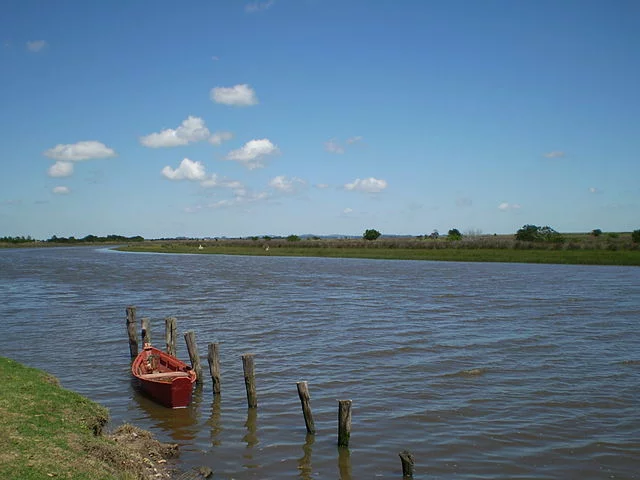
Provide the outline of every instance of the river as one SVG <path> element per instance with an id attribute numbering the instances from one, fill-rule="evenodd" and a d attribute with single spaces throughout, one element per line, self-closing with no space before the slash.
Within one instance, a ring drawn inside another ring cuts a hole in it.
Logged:
<path id="1" fill-rule="evenodd" d="M 415 479 L 477 479 L 640 478 L 640 267 L 624 267 L 198 255 L 134 254 L 89 247 L 0 250 L 0 355 L 52 372 L 63 385 L 110 408 L 113 425 L 129 422 L 153 432 L 160 440 L 180 443 L 182 469 L 208 465 L 219 479 L 327 479 L 401 478 L 400 451 L 409 450 L 415 458 Z M 151 317 L 154 344 L 163 347 L 165 316 L 178 318 L 178 357 L 188 359 L 182 333 L 195 330 L 206 379 L 188 409 L 170 410 L 157 406 L 134 390 L 129 373 L 129 351 L 125 323 L 126 306 L 136 305 L 138 318 Z M 254 353 L 259 408 L 247 409 L 241 354 Z M 337 448 L 337 412 L 339 399 L 353 400 L 350 448 Z M 207 344 L 220 343 L 222 394 L 214 399 L 206 362 Z M 308 381 L 317 434 L 307 437 L 296 385 L 301 380 Z"/>

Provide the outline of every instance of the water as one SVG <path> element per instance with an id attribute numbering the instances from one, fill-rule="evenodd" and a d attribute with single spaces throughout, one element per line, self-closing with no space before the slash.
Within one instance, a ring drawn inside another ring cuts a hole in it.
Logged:
<path id="1" fill-rule="evenodd" d="M 113 425 L 129 422 L 153 432 L 160 440 L 180 443 L 180 468 L 208 465 L 220 479 L 325 479 L 400 478 L 399 452 L 407 448 L 416 458 L 415 478 L 474 479 L 640 478 L 640 269 L 636 267 L 569 266 L 192 255 L 129 254 L 86 248 L 0 250 L 0 354 L 53 373 L 63 385 L 109 407 Z M 195 330 L 206 375 L 207 343 L 221 343 L 222 396 L 214 399 L 209 378 L 188 409 L 171 411 L 157 406 L 134 390 L 129 377 L 129 353 L 125 325 L 125 306 L 137 305 L 138 317 L 152 317 L 152 338 L 161 346 L 164 336 L 164 317 L 178 317 L 178 357 L 187 358 L 182 332 Z M 247 410 L 240 354 L 255 352 L 259 409 Z M 353 399 L 353 428 L 349 449 L 337 449 L 337 399 Z M 299 380 L 308 380 L 317 434 L 307 437 L 296 388 Z"/>

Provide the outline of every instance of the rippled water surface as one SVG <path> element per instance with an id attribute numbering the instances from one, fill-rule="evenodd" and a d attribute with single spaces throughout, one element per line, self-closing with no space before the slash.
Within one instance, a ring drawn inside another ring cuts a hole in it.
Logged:
<path id="1" fill-rule="evenodd" d="M 129 421 L 181 446 L 181 468 L 208 465 L 218 478 L 254 479 L 401 478 L 399 452 L 407 448 L 416 457 L 415 478 L 518 478 L 537 479 L 640 478 L 640 267 L 617 267 L 189 255 L 128 254 L 93 248 L 0 250 L 0 354 L 58 375 L 63 385 L 109 407 L 114 425 Z M 125 325 L 125 306 L 136 305 L 138 317 L 152 318 L 152 339 L 162 347 L 165 316 L 176 316 L 179 333 L 178 356 L 188 359 L 181 333 L 195 330 L 205 373 L 208 342 L 221 343 L 222 396 L 214 398 L 209 377 L 188 409 L 168 411 L 135 392 L 129 376 L 129 350 Z M 353 425 L 349 449 L 337 449 L 337 403 L 339 399 L 353 399 Z M 259 407 L 247 410 L 240 354 L 254 352 Z M 296 381 L 308 380 L 317 434 L 307 437 L 296 388 Z"/>

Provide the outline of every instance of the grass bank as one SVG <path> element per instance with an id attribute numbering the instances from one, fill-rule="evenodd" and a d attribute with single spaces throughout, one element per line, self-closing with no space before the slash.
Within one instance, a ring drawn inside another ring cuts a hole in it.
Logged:
<path id="1" fill-rule="evenodd" d="M 108 420 L 108 411 L 103 407 L 73 392 L 61 388 L 55 378 L 39 370 L 28 367 L 9 359 L 0 356 L 0 479 L 39 480 L 49 478 L 115 480 L 126 480 L 160 478 L 170 478 L 168 471 L 164 471 L 163 466 L 165 461 L 162 457 L 177 451 L 175 446 L 162 444 L 152 439 L 148 433 L 130 426 L 123 426 L 110 435 L 103 435 L 103 429 Z"/>
<path id="2" fill-rule="evenodd" d="M 518 242 L 508 238 L 493 237 L 458 241 L 405 239 L 380 239 L 372 242 L 352 239 L 336 240 L 303 240 L 292 242 L 283 239 L 257 240 L 210 240 L 194 241 L 156 240 L 127 245 L 117 250 L 137 252 L 211 254 L 275 256 L 297 256 L 444 261 L 483 262 L 509 262 L 530 263 L 640 266 L 640 247 L 623 238 L 595 240 L 586 236 L 574 236 L 565 243 L 551 244 L 539 244 L 532 242 Z"/>

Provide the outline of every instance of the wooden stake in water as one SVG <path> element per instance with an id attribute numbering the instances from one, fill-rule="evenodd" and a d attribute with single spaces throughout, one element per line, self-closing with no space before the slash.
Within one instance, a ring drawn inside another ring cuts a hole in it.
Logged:
<path id="1" fill-rule="evenodd" d="M 137 331 L 136 316 L 136 306 L 127 306 L 126 309 L 126 322 L 128 334 L 131 360 L 132 359 L 136 358 L 138 354 L 138 348 L 139 348 Z"/>
<path id="2" fill-rule="evenodd" d="M 196 373 L 197 379 L 197 383 L 202 384 L 203 379 L 202 376 L 202 370 L 194 331 L 187 331 L 184 336 L 192 366 Z"/>
<path id="3" fill-rule="evenodd" d="M 305 381 L 301 381 L 296 383 L 299 397 L 301 402 L 303 414 L 307 431 L 310 434 L 315 434 L 315 428 L 314 421 L 310 405 L 310 396 L 308 388 L 308 383 Z"/>
<path id="4" fill-rule="evenodd" d="M 167 317 L 165 320 L 165 333 L 166 347 L 166 351 L 169 355 L 176 356 L 176 338 L 177 334 L 176 319 L 175 317 Z"/>
<path id="5" fill-rule="evenodd" d="M 257 399 L 255 379 L 254 364 L 254 354 L 250 353 L 242 354 L 243 369 L 247 396 L 248 408 L 257 408 Z"/>
<path id="6" fill-rule="evenodd" d="M 339 400 L 338 417 L 338 445 L 347 447 L 349 444 L 351 430 L 352 418 L 351 412 L 352 400 Z"/>
<path id="7" fill-rule="evenodd" d="M 214 395 L 220 393 L 220 376 L 219 353 L 219 343 L 210 343 L 208 346 L 208 360 L 211 378 L 212 378 L 213 390 Z"/>
<path id="8" fill-rule="evenodd" d="M 402 465 L 403 479 L 413 479 L 414 462 L 414 458 L 412 454 L 406 450 L 399 453 Z"/>
<path id="9" fill-rule="evenodd" d="M 144 349 L 144 345 L 148 343 L 151 344 L 150 318 L 148 317 L 143 317 L 141 321 L 142 335 L 142 343 Z"/>

